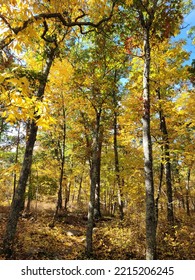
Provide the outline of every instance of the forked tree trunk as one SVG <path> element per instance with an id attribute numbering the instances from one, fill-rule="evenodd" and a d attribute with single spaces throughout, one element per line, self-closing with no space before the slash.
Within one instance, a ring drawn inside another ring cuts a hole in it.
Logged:
<path id="1" fill-rule="evenodd" d="M 6 232 L 4 238 L 3 246 L 4 252 L 7 257 L 11 257 L 13 250 L 13 244 L 16 232 L 19 217 L 22 205 L 23 205 L 24 197 L 28 178 L 30 173 L 34 146 L 36 139 L 38 128 L 36 123 L 37 115 L 30 123 L 29 130 L 27 137 L 26 145 L 22 167 L 18 183 L 12 203 L 6 228 Z M 43 99 L 45 88 L 50 70 L 53 61 L 55 56 L 55 49 L 51 49 L 51 51 L 48 55 L 43 75 L 43 79 L 40 82 L 39 88 L 37 94 L 37 99 L 42 100 Z"/>

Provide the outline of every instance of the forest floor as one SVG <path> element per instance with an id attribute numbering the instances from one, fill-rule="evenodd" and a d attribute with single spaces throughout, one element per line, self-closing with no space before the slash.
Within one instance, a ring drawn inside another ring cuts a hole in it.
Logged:
<path id="1" fill-rule="evenodd" d="M 50 226 L 53 215 L 53 210 L 44 208 L 35 213 L 32 211 L 31 215 L 21 217 L 18 225 L 16 239 L 14 245 L 14 252 L 13 259 L 22 260 L 57 260 L 68 259 L 66 260 L 86 259 L 85 252 L 85 241 L 87 217 L 86 212 L 77 211 L 61 214 L 56 222 L 54 227 Z M 93 259 L 121 260 L 132 259 L 136 260 L 145 258 L 144 215 L 134 215 L 127 216 L 122 222 L 116 217 L 108 217 L 104 216 L 101 220 L 97 222 L 94 228 L 94 244 L 93 242 L 94 252 Z M 195 212 L 189 217 L 182 213 L 173 228 L 169 227 L 164 219 L 159 220 L 157 235 L 157 259 L 180 259 L 195 260 Z M 2 247 L 3 237 L 5 233 L 5 228 L 9 211 L 9 207 L 0 206 L 0 250 Z M 3 260 L 4 256 L 0 254 L 0 259 Z"/>

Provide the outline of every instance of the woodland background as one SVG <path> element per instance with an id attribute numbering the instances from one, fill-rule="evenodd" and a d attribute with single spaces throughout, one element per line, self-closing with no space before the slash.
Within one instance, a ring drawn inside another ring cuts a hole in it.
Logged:
<path id="1" fill-rule="evenodd" d="M 175 39 L 184 23 L 184 16 L 194 8 L 191 1 L 139 0 L 135 1 L 77 0 L 64 1 L 0 0 L 0 149 L 0 259 L 29 259 L 195 259 L 195 159 L 194 155 L 195 141 L 195 61 L 189 62 L 190 54 L 184 49 L 186 41 Z M 188 35 L 194 37 L 194 28 Z"/>

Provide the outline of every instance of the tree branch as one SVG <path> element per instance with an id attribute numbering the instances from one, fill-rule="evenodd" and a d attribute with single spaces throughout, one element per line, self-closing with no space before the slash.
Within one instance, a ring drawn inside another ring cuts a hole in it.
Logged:
<path id="1" fill-rule="evenodd" d="M 44 20 L 49 19 L 56 19 L 60 21 L 62 25 L 69 28 L 72 27 L 78 26 L 83 35 L 84 34 L 90 32 L 90 31 L 83 32 L 83 31 L 82 27 L 86 26 L 93 27 L 93 31 L 104 23 L 108 21 L 112 18 L 115 5 L 116 5 L 117 0 L 113 0 L 111 11 L 109 16 L 102 18 L 99 22 L 95 23 L 90 21 L 78 21 L 88 15 L 81 9 L 78 10 L 82 12 L 82 14 L 77 17 L 74 21 L 69 20 L 67 21 L 63 14 L 59 13 L 41 13 L 35 16 L 34 16 L 23 22 L 22 26 L 14 28 L 12 28 L 12 27 L 5 17 L 6 16 L 0 15 L 0 17 L 3 21 L 15 35 L 27 28 L 29 25 L 36 21 L 40 19 L 43 19 L 44 27 L 45 29 L 41 37 L 45 40 L 45 35 L 47 32 L 46 21 Z M 5 47 L 5 39 L 0 42 L 0 44 L 1 48 Z M 13 38 L 10 38 L 8 43 L 7 41 L 6 46 L 14 40 Z"/>

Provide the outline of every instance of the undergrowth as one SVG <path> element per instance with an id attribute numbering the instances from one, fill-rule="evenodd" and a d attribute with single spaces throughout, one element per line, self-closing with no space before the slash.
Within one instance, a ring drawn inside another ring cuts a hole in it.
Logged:
<path id="1" fill-rule="evenodd" d="M 83 259 L 87 259 L 85 255 L 86 214 L 83 212 L 64 213 L 56 222 L 55 227 L 50 227 L 50 223 L 52 218 L 52 212 L 46 211 L 42 211 L 35 217 L 34 212 L 28 217 L 21 217 L 18 226 L 16 238 L 14 245 L 14 252 L 13 259 L 23 260 L 24 259 L 34 260 L 39 259 L 54 260 L 65 259 L 70 260 Z M 144 214 L 135 215 L 135 213 L 129 216 L 127 212 L 125 219 L 121 221 L 116 217 L 106 219 L 106 216 L 95 224 L 93 239 L 93 254 L 92 259 L 98 259 L 102 260 L 106 259 L 113 260 L 135 259 L 136 260 L 145 258 L 145 231 Z M 170 227 L 164 218 L 160 218 L 157 233 L 157 259 L 195 259 L 195 215 L 188 217 L 183 213 L 181 213 L 174 226 Z M 0 207 L 1 214 L 0 227 L 0 247 L 2 247 L 3 237 L 5 232 L 5 228 L 7 220 L 8 210 L 6 207 Z M 4 259 L 4 255 L 0 255 L 0 259 Z"/>

